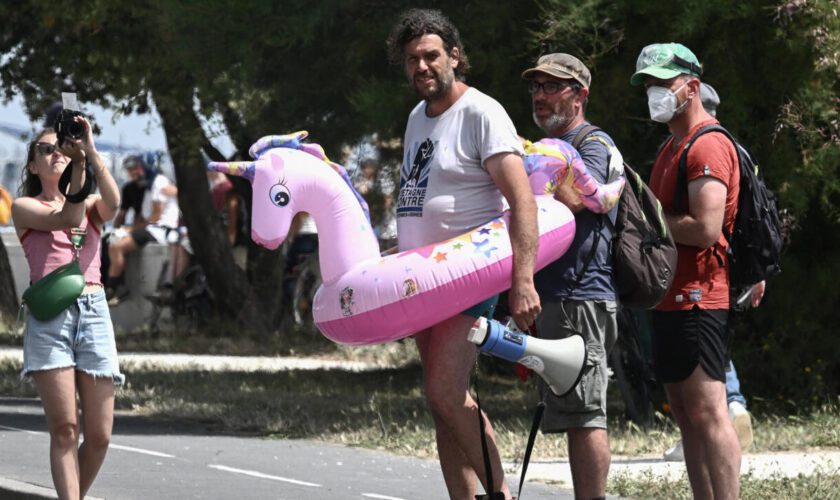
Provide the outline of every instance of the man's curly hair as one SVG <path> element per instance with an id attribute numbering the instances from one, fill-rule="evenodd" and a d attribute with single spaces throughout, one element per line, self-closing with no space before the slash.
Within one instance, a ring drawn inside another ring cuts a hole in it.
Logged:
<path id="1" fill-rule="evenodd" d="M 390 61 L 394 64 L 402 64 L 404 57 L 404 48 L 407 43 L 417 37 L 429 34 L 438 35 L 442 40 L 447 54 L 451 56 L 453 47 L 459 49 L 459 62 L 454 71 L 456 78 L 463 80 L 470 67 L 469 62 L 461 41 L 459 31 L 441 11 L 429 9 L 414 9 L 407 10 L 401 13 L 397 22 L 392 29 L 386 41 Z"/>

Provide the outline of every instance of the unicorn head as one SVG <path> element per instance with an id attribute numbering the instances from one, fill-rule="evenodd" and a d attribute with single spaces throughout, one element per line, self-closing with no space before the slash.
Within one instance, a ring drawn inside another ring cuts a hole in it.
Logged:
<path id="1" fill-rule="evenodd" d="M 314 218 L 319 234 L 322 273 L 325 281 L 337 277 L 356 262 L 379 254 L 378 244 L 373 232 L 364 206 L 359 202 L 343 168 L 329 161 L 320 146 L 301 142 L 308 134 L 302 131 L 286 135 L 263 137 L 248 150 L 254 160 L 249 162 L 210 162 L 208 169 L 246 178 L 251 182 L 253 193 L 251 225 L 251 237 L 257 243 L 269 249 L 276 249 L 287 237 L 293 217 L 300 212 L 307 212 Z M 341 257 L 324 259 L 323 251 L 325 247 L 342 249 Z"/>

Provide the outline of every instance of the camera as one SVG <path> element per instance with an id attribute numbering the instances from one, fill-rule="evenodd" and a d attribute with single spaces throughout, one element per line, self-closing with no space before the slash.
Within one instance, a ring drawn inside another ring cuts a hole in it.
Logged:
<path id="1" fill-rule="evenodd" d="M 64 140 L 68 137 L 75 139 L 80 139 L 84 136 L 85 129 L 82 123 L 75 121 L 75 116 L 84 116 L 81 112 L 64 108 L 57 117 L 54 123 L 54 129 L 57 135 L 59 145 L 63 144 Z"/>

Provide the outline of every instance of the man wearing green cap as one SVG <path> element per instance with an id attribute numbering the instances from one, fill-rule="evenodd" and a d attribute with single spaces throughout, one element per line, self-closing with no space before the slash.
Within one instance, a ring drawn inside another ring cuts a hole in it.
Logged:
<path id="1" fill-rule="evenodd" d="M 645 85 L 651 119 L 668 125 L 672 135 L 663 146 L 651 173 L 650 187 L 661 202 L 678 250 L 678 263 L 672 287 L 652 315 L 654 368 L 658 380 L 665 385 L 672 411 L 681 430 L 689 480 L 695 498 L 737 499 L 739 495 L 740 447 L 726 406 L 725 371 L 730 334 L 727 325 L 729 305 L 729 280 L 724 226 L 731 232 L 734 223 L 739 187 L 738 156 L 733 144 L 722 133 L 708 133 L 698 138 L 688 151 L 685 180 L 678 184 L 679 159 L 688 140 L 702 127 L 719 123 L 703 108 L 700 92 L 702 68 L 695 55 L 681 43 L 649 44 L 639 55 L 631 85 Z M 674 206 L 676 189 L 684 193 L 678 206 Z"/>
<path id="2" fill-rule="evenodd" d="M 587 343 L 589 360 L 580 381 L 572 393 L 561 398 L 554 396 L 540 380 L 540 395 L 545 397 L 546 407 L 542 428 L 544 433 L 567 433 L 569 461 L 576 498 L 596 499 L 604 497 L 611 456 L 607 431 L 606 400 L 608 377 L 607 355 L 617 339 L 616 296 L 610 248 L 617 207 L 602 215 L 585 209 L 577 192 L 570 186 L 559 186 L 555 196 L 575 213 L 575 237 L 565 254 L 535 275 L 535 283 L 544 309 L 536 321 L 541 338 L 559 339 L 580 333 Z M 573 143 L 580 134 L 578 149 L 589 174 L 602 183 L 615 180 L 623 171 L 622 156 L 609 136 L 600 129 L 592 130 L 584 115 L 591 81 L 591 72 L 578 58 L 562 52 L 542 55 L 534 67 L 523 72 L 532 100 L 534 122 L 549 136 Z M 607 216 L 613 224 L 604 222 Z"/>

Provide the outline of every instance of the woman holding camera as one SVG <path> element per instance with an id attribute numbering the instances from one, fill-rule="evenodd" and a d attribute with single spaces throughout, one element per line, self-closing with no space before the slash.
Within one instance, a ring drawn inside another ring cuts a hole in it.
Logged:
<path id="1" fill-rule="evenodd" d="M 30 268 L 30 283 L 35 283 L 57 268 L 77 259 L 85 284 L 80 296 L 56 317 L 43 321 L 27 314 L 22 377 L 33 379 L 43 404 L 50 435 L 50 462 L 52 477 L 59 499 L 83 499 L 98 472 L 107 451 L 112 431 L 115 387 L 124 383 L 124 378 L 119 369 L 113 329 L 100 277 L 100 239 L 103 223 L 114 216 L 120 204 L 119 189 L 96 150 L 89 122 L 81 115 L 72 119 L 84 128 L 79 138 L 65 137 L 60 145 L 56 132 L 49 130 L 41 131 L 29 145 L 26 163 L 22 171 L 21 196 L 14 201 L 12 209 L 14 224 Z M 87 162 L 91 165 L 100 194 L 84 194 L 83 187 Z M 64 194 L 58 185 L 63 172 L 72 168 L 68 190 Z M 80 424 L 78 420 L 77 392 L 85 441 L 79 446 Z"/>

